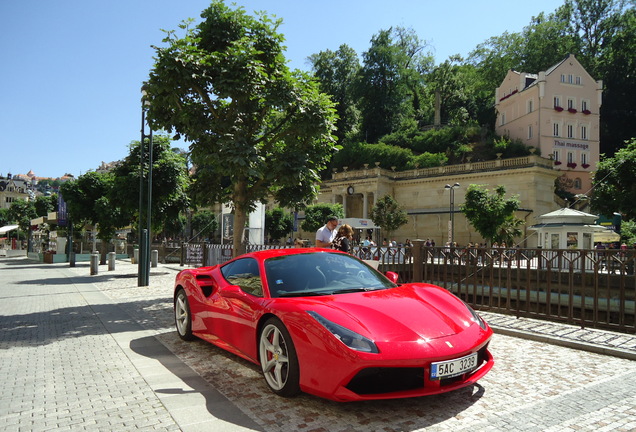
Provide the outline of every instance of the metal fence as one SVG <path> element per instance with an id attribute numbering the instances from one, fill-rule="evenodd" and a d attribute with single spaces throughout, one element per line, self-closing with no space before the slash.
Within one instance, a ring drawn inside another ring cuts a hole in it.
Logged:
<path id="1" fill-rule="evenodd" d="M 635 305 L 636 279 L 634 275 L 636 250 L 554 250 L 532 249 L 476 249 L 424 248 L 412 251 L 419 257 L 414 263 L 414 274 L 421 275 L 420 280 L 444 287 L 478 309 L 565 322 L 586 327 L 604 328 L 636 334 Z"/>
<path id="2" fill-rule="evenodd" d="M 503 249 L 427 247 L 418 241 L 411 247 L 354 247 L 352 254 L 365 261 L 375 261 L 380 272 L 395 271 L 403 282 L 426 282 L 444 287 L 477 309 L 564 322 L 586 327 L 604 328 L 629 333 L 636 333 L 636 279 L 634 272 L 636 261 L 636 250 L 583 250 Z M 182 246 L 182 265 L 214 265 L 230 260 L 232 253 L 231 245 L 191 244 Z M 248 251 L 288 247 L 283 245 L 248 245 Z"/>

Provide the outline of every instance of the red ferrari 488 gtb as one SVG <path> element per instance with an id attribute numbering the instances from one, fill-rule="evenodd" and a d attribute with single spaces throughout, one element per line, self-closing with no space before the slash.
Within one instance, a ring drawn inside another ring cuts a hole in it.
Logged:
<path id="1" fill-rule="evenodd" d="M 492 368 L 494 361 L 487 347 L 494 332 L 473 309 L 445 289 L 425 283 L 399 284 L 397 274 L 388 271 L 386 277 L 352 255 L 324 249 L 276 249 L 245 254 L 218 266 L 182 270 L 175 279 L 174 309 L 177 332 L 182 339 L 189 340 L 196 336 L 261 366 L 266 382 L 273 392 L 282 396 L 292 396 L 301 391 L 336 401 L 350 401 L 412 397 L 441 393 L 472 385 Z"/>

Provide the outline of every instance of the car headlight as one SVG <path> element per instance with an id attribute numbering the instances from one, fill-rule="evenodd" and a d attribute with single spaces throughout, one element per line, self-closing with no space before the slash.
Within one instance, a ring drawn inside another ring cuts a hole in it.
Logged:
<path id="1" fill-rule="evenodd" d="M 470 312 L 473 318 L 473 321 L 479 324 L 480 327 L 485 331 L 487 327 L 485 322 L 477 312 L 471 307 L 467 304 L 465 303 L 466 306 Z"/>
<path id="2" fill-rule="evenodd" d="M 362 352 L 371 353 L 380 353 L 375 343 L 370 339 L 333 322 L 328 320 L 319 314 L 313 311 L 307 311 L 307 313 L 315 319 L 339 340 L 351 349 Z"/>

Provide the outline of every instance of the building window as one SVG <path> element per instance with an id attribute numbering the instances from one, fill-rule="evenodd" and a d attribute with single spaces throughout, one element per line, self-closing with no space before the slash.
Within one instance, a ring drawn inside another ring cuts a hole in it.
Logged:
<path id="1" fill-rule="evenodd" d="M 588 160 L 588 154 L 584 152 L 584 153 L 581 154 L 581 163 L 584 165 L 589 163 Z"/>
<path id="2" fill-rule="evenodd" d="M 561 74 L 561 83 L 566 83 L 566 76 L 565 74 Z"/>
<path id="3" fill-rule="evenodd" d="M 554 107 L 561 107 L 560 96 L 554 96 Z"/>
<path id="4" fill-rule="evenodd" d="M 567 127 L 567 137 L 570 138 L 574 138 L 574 125 L 570 124 L 568 124 Z"/>
<path id="5" fill-rule="evenodd" d="M 589 101 L 585 99 L 582 99 L 581 102 L 581 109 L 582 111 L 589 110 Z"/>
<path id="6" fill-rule="evenodd" d="M 506 118 L 505 113 L 501 113 L 500 120 L 500 125 L 504 125 L 506 122 Z"/>
<path id="7" fill-rule="evenodd" d="M 574 178 L 574 189 L 580 190 L 582 187 L 582 182 L 580 178 L 576 178 L 575 180 Z"/>
<path id="8" fill-rule="evenodd" d="M 572 152 L 568 152 L 567 155 L 567 163 L 569 164 L 574 162 L 574 154 Z"/>
<path id="9" fill-rule="evenodd" d="M 530 125 L 528 127 L 528 139 L 532 139 L 533 137 L 533 127 L 534 126 Z"/>
<path id="10" fill-rule="evenodd" d="M 577 85 L 582 85 L 582 78 L 581 76 L 577 76 L 575 79 L 576 86 Z"/>
<path id="11" fill-rule="evenodd" d="M 580 129 L 581 135 L 580 133 L 580 138 L 583 140 L 588 140 L 588 132 L 587 125 L 582 125 Z"/>
<path id="12" fill-rule="evenodd" d="M 568 82 L 569 84 L 573 84 L 574 80 L 574 78 L 572 74 L 569 74 L 568 77 Z"/>
<path id="13" fill-rule="evenodd" d="M 560 136 L 560 132 L 559 123 L 554 122 L 556 123 L 553 124 L 553 133 L 555 137 L 559 137 Z"/>
<path id="14" fill-rule="evenodd" d="M 532 113 L 534 109 L 533 106 L 533 100 L 531 99 L 527 101 L 527 113 Z"/>
<path id="15" fill-rule="evenodd" d="M 571 98 L 568 98 L 567 103 L 567 108 L 569 109 L 573 109 L 577 106 L 576 105 L 575 99 Z"/>
<path id="16" fill-rule="evenodd" d="M 554 161 L 560 161 L 560 154 L 559 150 L 553 150 L 553 157 Z"/>

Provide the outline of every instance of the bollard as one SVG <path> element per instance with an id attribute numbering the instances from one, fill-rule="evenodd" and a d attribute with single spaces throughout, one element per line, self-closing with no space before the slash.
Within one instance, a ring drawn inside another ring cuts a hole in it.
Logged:
<path id="1" fill-rule="evenodd" d="M 137 248 L 135 248 L 133 252 L 133 257 L 131 261 L 131 264 L 137 264 L 139 261 L 139 249 Z"/>
<path id="2" fill-rule="evenodd" d="M 155 267 L 155 269 L 158 265 L 158 250 L 152 250 L 151 253 L 151 267 Z"/>
<path id="3" fill-rule="evenodd" d="M 90 274 L 93 275 L 97 275 L 98 273 L 99 259 L 99 254 L 95 253 L 92 253 L 90 257 Z"/>
<path id="4" fill-rule="evenodd" d="M 108 270 L 111 271 L 115 270 L 116 254 L 115 252 L 109 252 L 108 255 L 107 259 L 108 261 Z"/>

